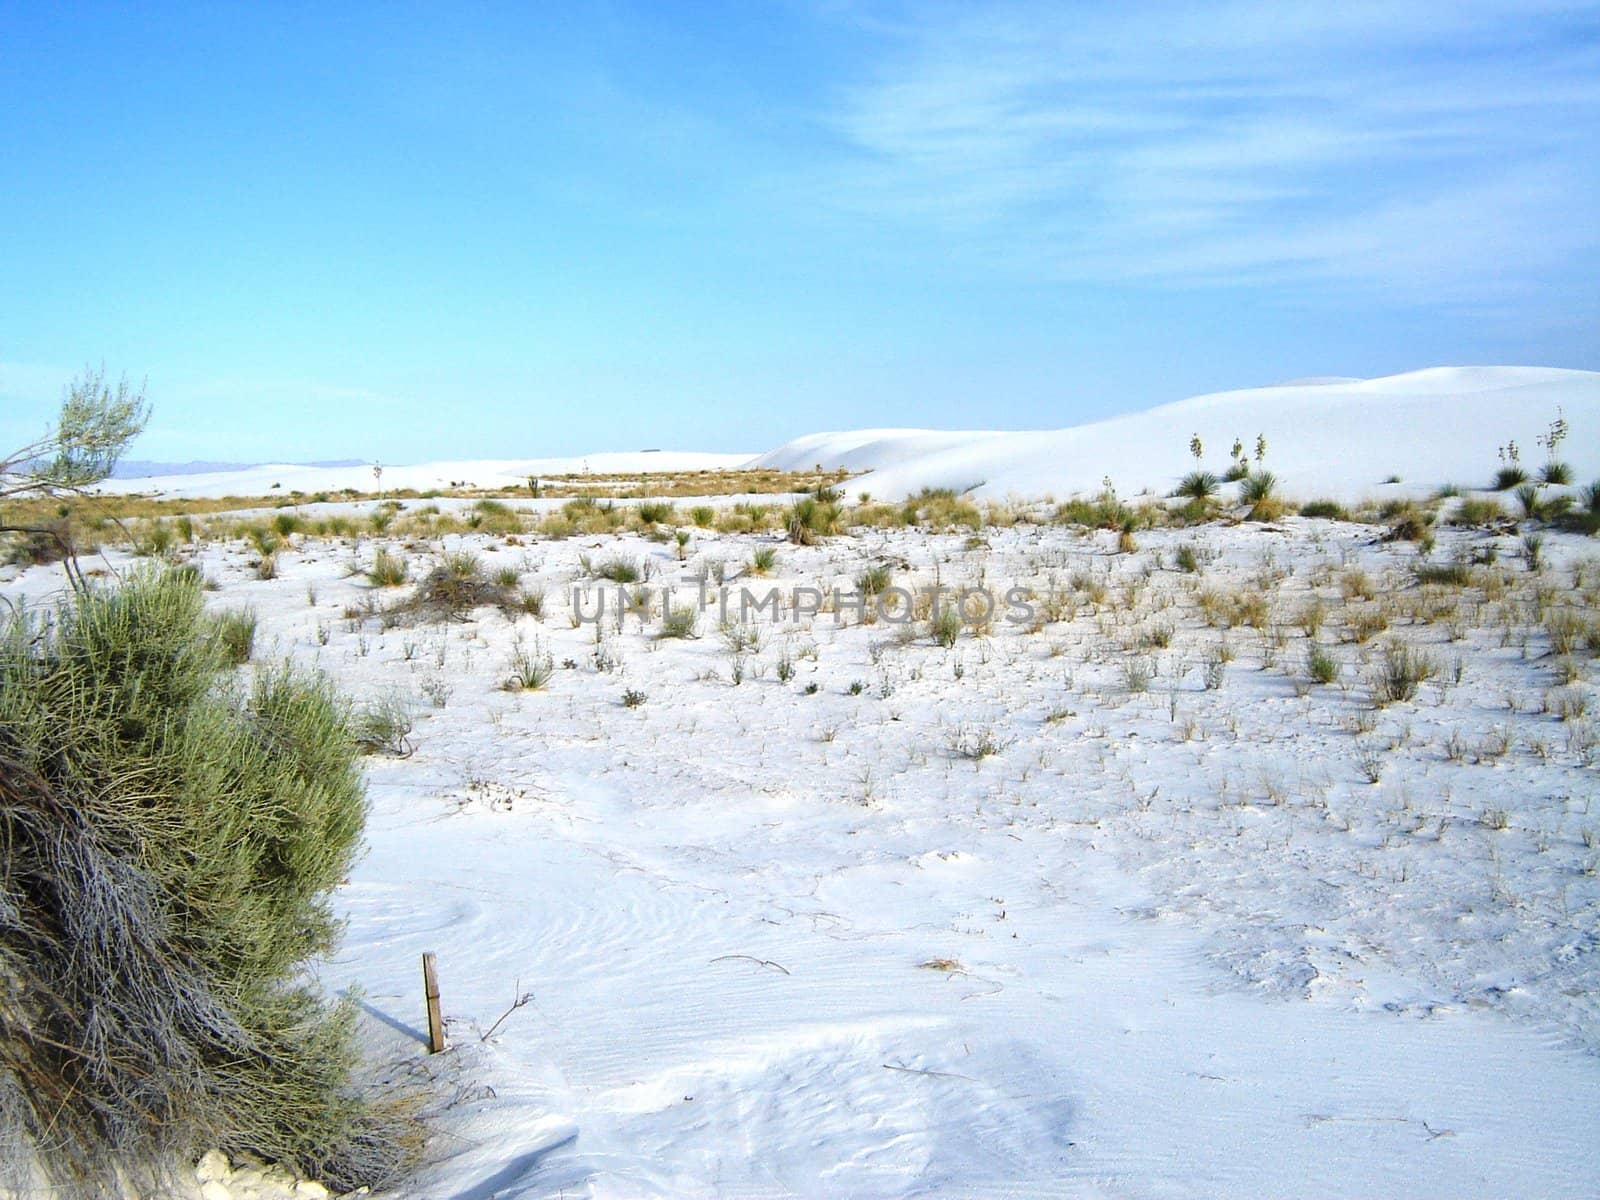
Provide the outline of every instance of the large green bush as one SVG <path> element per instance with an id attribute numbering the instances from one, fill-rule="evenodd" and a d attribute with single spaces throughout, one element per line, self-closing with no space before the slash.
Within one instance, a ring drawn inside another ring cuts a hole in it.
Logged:
<path id="1" fill-rule="evenodd" d="M 366 1102 L 350 1083 L 355 1059 L 350 1004 L 326 1002 L 304 973 L 306 963 L 334 947 L 337 930 L 327 899 L 358 851 L 366 800 L 344 706 L 320 680 L 283 668 L 259 672 L 248 689 L 233 682 L 224 642 L 204 615 L 194 574 L 167 571 L 142 575 L 119 588 L 83 592 L 49 613 L 10 616 L 0 636 L 0 1176 L 85 1196 L 103 1194 L 118 1172 L 145 1187 L 161 1185 L 161 1171 L 212 1146 L 278 1161 L 341 1190 L 384 1181 L 400 1168 L 409 1139 L 403 1123 Z"/>

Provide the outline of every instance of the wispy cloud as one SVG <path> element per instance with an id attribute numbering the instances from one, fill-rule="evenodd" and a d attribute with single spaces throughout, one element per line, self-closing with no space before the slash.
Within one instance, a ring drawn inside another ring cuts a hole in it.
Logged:
<path id="1" fill-rule="evenodd" d="M 853 10 L 885 49 L 869 74 L 842 90 L 830 119 L 850 151 L 834 196 L 855 211 L 925 225 L 959 251 L 1065 277 L 1198 283 L 1323 281 L 1379 288 L 1402 299 L 1482 303 L 1509 299 L 1560 274 L 1582 288 L 1600 240 L 1600 5 L 1555 2 L 1067 6 L 1051 3 L 919 8 L 907 18 Z"/>

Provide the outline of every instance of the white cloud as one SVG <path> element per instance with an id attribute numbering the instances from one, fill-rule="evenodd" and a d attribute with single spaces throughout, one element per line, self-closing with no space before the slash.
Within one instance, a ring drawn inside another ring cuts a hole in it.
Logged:
<path id="1" fill-rule="evenodd" d="M 1380 288 L 1400 298 L 1501 299 L 1565 273 L 1576 287 L 1600 244 L 1600 6 L 1556 3 L 1280 3 L 1072 7 L 1044 3 L 922 9 L 897 22 L 875 13 L 867 26 L 886 46 L 870 75 L 842 92 L 830 119 L 850 152 L 830 190 L 836 203 L 870 216 L 915 223 L 948 238 L 959 252 L 1067 277 L 1205 283 L 1322 281 Z"/>

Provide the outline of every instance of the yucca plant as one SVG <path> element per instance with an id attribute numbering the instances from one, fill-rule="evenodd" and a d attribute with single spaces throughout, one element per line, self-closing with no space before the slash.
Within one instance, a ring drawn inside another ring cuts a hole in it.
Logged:
<path id="1" fill-rule="evenodd" d="M 1183 477 L 1175 490 L 1174 495 L 1178 497 L 1184 497 L 1203 502 L 1213 497 L 1220 490 L 1221 480 L 1210 471 L 1193 471 Z"/>
<path id="2" fill-rule="evenodd" d="M 1272 471 L 1264 471 L 1250 472 L 1242 479 L 1240 496 L 1245 503 L 1257 504 L 1271 498 L 1275 491 L 1277 480 Z"/>
<path id="3" fill-rule="evenodd" d="M 1522 510 L 1525 519 L 1537 519 L 1540 514 L 1540 498 L 1538 489 L 1535 485 L 1528 483 L 1517 487 L 1514 494 Z"/>

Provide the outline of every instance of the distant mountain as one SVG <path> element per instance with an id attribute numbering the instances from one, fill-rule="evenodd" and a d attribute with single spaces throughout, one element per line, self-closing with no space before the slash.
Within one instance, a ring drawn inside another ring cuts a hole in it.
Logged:
<path id="1" fill-rule="evenodd" d="M 121 479 L 141 478 L 159 476 L 223 473 L 247 470 L 263 464 L 258 463 L 194 461 L 179 463 L 171 463 L 141 460 L 127 460 L 118 464 L 111 477 Z M 324 460 L 291 465 L 318 467 L 348 467 L 364 465 L 362 460 Z"/>

